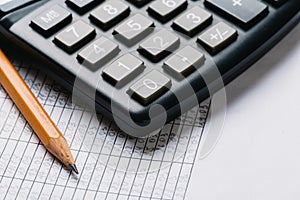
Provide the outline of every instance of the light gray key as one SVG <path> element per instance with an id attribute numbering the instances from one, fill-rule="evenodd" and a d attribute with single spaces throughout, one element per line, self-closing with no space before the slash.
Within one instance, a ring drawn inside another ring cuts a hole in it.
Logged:
<path id="1" fill-rule="evenodd" d="M 72 24 L 56 35 L 53 41 L 55 44 L 64 50 L 69 53 L 72 53 L 80 48 L 95 37 L 96 33 L 94 28 L 83 22 L 84 21 L 79 20 Z"/>
<path id="2" fill-rule="evenodd" d="M 172 26 L 174 29 L 179 31 L 191 37 L 198 33 L 199 31 L 211 23 L 212 19 L 212 15 L 208 12 L 198 6 L 196 6 L 191 9 L 187 11 L 174 20 Z"/>
<path id="3" fill-rule="evenodd" d="M 119 0 L 111 0 L 105 2 L 100 6 L 91 12 L 89 17 L 92 22 L 97 25 L 103 30 L 107 30 L 128 16 L 130 12 L 129 6 L 121 1 Z"/>
<path id="4" fill-rule="evenodd" d="M 151 102 L 157 98 L 164 93 L 167 89 L 171 87 L 171 80 L 167 77 L 156 70 L 152 70 L 129 88 L 128 93 L 130 95 L 141 103 L 145 105 L 149 104 Z"/>
<path id="5" fill-rule="evenodd" d="M 149 28 L 154 26 L 154 25 L 153 21 L 140 14 L 136 14 L 125 21 L 116 28 L 113 33 L 115 36 L 117 38 L 123 42 L 127 45 L 130 46 L 136 43 L 147 36 L 153 29 L 154 28 Z"/>
<path id="6" fill-rule="evenodd" d="M 202 65 L 204 60 L 204 56 L 202 53 L 195 49 L 190 46 L 186 46 L 168 59 L 168 60 L 164 62 L 163 68 L 168 71 L 169 71 L 177 77 L 181 78 L 188 75 L 192 72 L 197 68 Z"/>
<path id="7" fill-rule="evenodd" d="M 120 50 L 117 44 L 116 44 L 110 40 L 102 36 L 84 49 L 78 54 L 77 58 L 79 62 L 84 64 L 86 66 L 90 67 L 90 69 L 95 70 L 99 68 L 108 61 L 112 59 L 113 57 L 117 55 Z"/>
<path id="8" fill-rule="evenodd" d="M 45 10 L 37 16 L 32 20 L 30 26 L 38 32 L 46 37 L 48 37 L 53 34 L 57 31 L 62 28 L 67 24 L 71 22 L 72 18 L 72 16 L 70 12 L 58 5 L 54 5 L 54 6 L 46 10 Z"/>
<path id="9" fill-rule="evenodd" d="M 210 53 L 214 54 L 221 50 L 226 46 L 236 39 L 237 35 L 238 35 L 236 30 L 223 22 L 219 22 L 219 23 L 215 25 L 205 32 L 199 36 L 197 41 L 207 49 Z"/>
<path id="10" fill-rule="evenodd" d="M 103 71 L 102 76 L 112 84 L 114 85 L 118 84 L 120 86 L 126 82 L 132 79 L 145 68 L 142 61 L 134 56 L 130 54 L 126 54 L 119 58 L 106 68 Z"/>
<path id="11" fill-rule="evenodd" d="M 164 23 L 168 21 L 177 15 L 187 7 L 187 1 L 185 0 L 156 0 L 152 3 L 151 3 L 147 10 L 149 14 L 156 18 L 158 20 Z"/>
<path id="12" fill-rule="evenodd" d="M 156 33 L 146 40 L 140 44 L 138 51 L 153 62 L 157 62 L 159 61 L 166 56 L 176 49 L 179 45 L 180 40 L 179 39 L 176 35 L 164 29 Z"/>

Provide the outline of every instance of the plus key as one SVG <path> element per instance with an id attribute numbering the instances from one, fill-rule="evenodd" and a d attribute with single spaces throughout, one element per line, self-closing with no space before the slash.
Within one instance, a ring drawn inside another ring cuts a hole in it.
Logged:
<path id="1" fill-rule="evenodd" d="M 260 20 L 265 16 L 267 15 L 268 11 L 268 7 L 264 4 L 259 1 L 255 0 L 205 0 L 205 6 L 225 17 L 232 21 L 241 27 L 245 29 L 248 29 Z"/>

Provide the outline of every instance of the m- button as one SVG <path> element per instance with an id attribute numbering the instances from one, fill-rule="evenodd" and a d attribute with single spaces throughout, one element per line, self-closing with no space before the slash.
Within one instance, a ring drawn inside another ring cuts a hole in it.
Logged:
<path id="1" fill-rule="evenodd" d="M 56 5 L 44 11 L 43 11 L 32 20 L 30 26 L 35 30 L 47 38 L 59 30 L 72 21 L 72 16 L 70 12 L 58 5 Z"/>

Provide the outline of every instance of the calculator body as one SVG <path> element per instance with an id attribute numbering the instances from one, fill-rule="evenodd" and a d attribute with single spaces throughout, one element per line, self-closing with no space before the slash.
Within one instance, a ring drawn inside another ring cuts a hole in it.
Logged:
<path id="1" fill-rule="evenodd" d="M 300 4 L 298 0 L 277 1 L 273 0 L 259 2 L 261 7 L 258 15 L 247 21 L 243 21 L 245 16 L 230 7 L 220 8 L 224 2 L 235 7 L 243 6 L 244 1 L 252 6 L 251 1 L 247 0 L 225 1 L 180 1 L 180 8 L 174 8 L 174 12 L 163 15 L 164 10 L 155 12 L 163 7 L 153 4 L 160 0 L 151 1 L 131 0 L 121 2 L 127 6 L 117 19 L 108 24 L 103 23 L 96 17 L 103 14 L 98 7 L 103 6 L 103 12 L 114 12 L 110 6 L 104 5 L 105 1 L 93 1 L 93 6 L 82 10 L 67 1 L 59 0 L 45 1 L 47 0 L 35 1 L 24 0 L 17 6 L 10 5 L 12 9 L 4 9 L 0 12 L 1 20 L 1 33 L 23 50 L 42 62 L 39 68 L 97 109 L 101 114 L 114 120 L 122 130 L 131 135 L 138 137 L 144 137 L 185 112 L 210 96 L 244 71 L 279 41 L 290 30 L 299 22 Z M 48 20 L 54 17 L 48 10 L 56 6 L 67 11 L 64 23 L 59 24 L 48 33 L 43 32 L 44 25 L 35 20 L 44 13 Z M 94 65 L 86 60 L 89 55 L 84 52 L 89 47 L 95 47 L 93 51 L 102 50 L 92 43 L 98 40 L 103 44 L 101 36 L 113 43 L 106 43 L 105 48 L 110 49 L 110 58 Z M 92 28 L 88 36 L 81 40 L 81 44 L 73 48 L 67 45 L 69 37 L 66 33 L 75 35 L 72 25 L 79 21 L 83 24 L 75 24 L 85 30 Z M 187 19 L 197 21 L 197 13 L 184 13 L 196 7 L 206 12 L 201 14 L 201 18 L 209 18 L 205 23 L 191 31 L 186 31 L 181 22 Z M 180 69 L 184 65 L 175 66 L 181 62 L 176 62 L 176 55 L 182 52 L 188 56 L 195 50 L 197 57 L 191 65 L 198 65 L 188 69 Z M 140 28 L 133 17 L 142 18 L 141 23 L 148 23 L 148 29 L 142 33 L 140 37 L 133 37 L 134 33 L 127 35 L 124 26 L 128 25 L 128 30 Z M 172 45 L 162 51 L 153 53 L 148 46 L 149 38 L 162 46 L 165 42 L 162 37 L 169 38 Z M 136 67 L 136 70 L 123 79 L 127 72 L 117 74 L 118 68 L 108 68 L 118 62 L 118 67 L 132 69 L 127 66 L 122 66 L 122 59 Z M 218 44 L 208 42 L 214 38 L 225 40 Z M 172 5 L 173 0 L 161 0 L 167 7 Z M 224 37 L 230 33 L 230 37 Z"/>

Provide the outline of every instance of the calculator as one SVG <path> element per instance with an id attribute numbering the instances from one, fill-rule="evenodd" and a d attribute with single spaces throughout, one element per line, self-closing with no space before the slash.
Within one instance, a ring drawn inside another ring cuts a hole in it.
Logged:
<path id="1" fill-rule="evenodd" d="M 113 119 L 122 130 L 130 135 L 137 137 L 145 137 L 198 104 L 209 97 L 244 71 L 271 48 L 299 22 L 300 16 L 299 12 L 300 4 L 299 0 L 154 0 L 19 0 L 4 0 L 0 5 L 0 19 L 1 34 L 17 45 L 20 51 L 28 52 L 30 56 L 41 61 L 40 69 L 58 81 L 66 88 L 74 92 L 106 117 Z"/>

